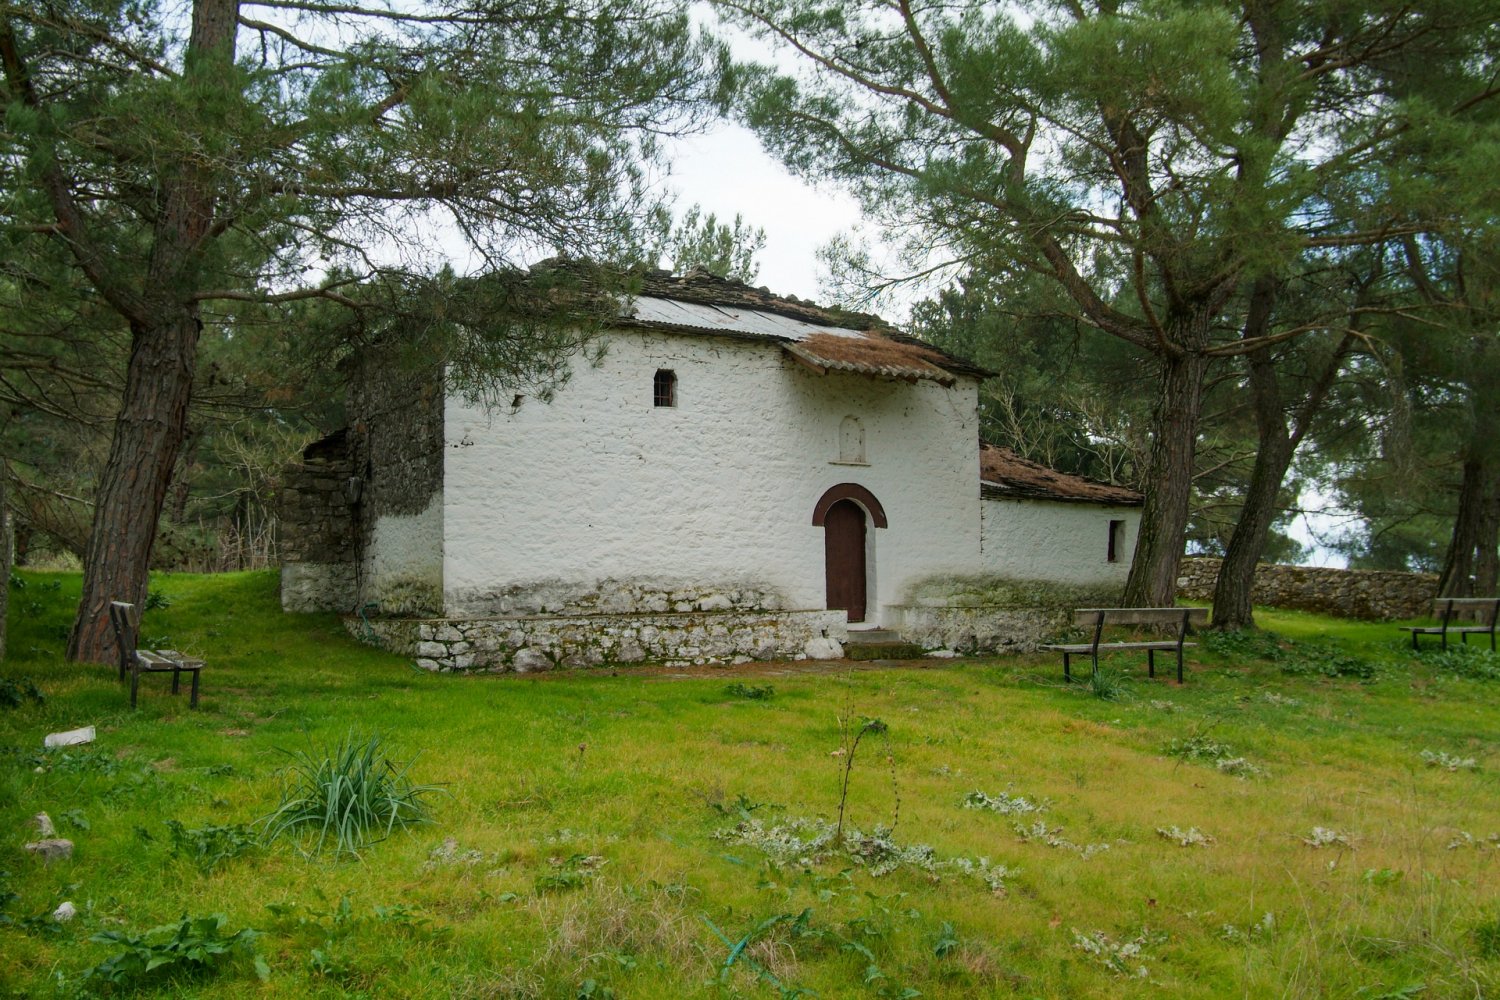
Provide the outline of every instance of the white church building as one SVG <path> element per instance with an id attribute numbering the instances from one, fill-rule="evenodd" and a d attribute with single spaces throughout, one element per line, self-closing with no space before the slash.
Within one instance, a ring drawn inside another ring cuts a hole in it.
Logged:
<path id="1" fill-rule="evenodd" d="M 311 446 L 290 477 L 283 513 L 283 606 L 290 611 L 332 610 L 350 614 L 353 629 L 407 653 L 428 669 L 535 669 L 649 660 L 694 663 L 836 655 L 854 631 L 881 628 L 928 647 L 989 648 L 1033 645 L 1064 607 L 1027 607 L 1026 593 L 1111 593 L 1125 583 L 1142 500 L 1138 493 L 1055 472 L 979 442 L 978 386 L 987 372 L 866 317 L 828 311 L 696 271 L 681 278 L 651 271 L 607 331 L 599 358 L 574 362 L 568 382 L 548 401 L 516 395 L 509 406 L 485 408 L 408 373 L 366 373 L 351 389 L 350 428 Z"/>

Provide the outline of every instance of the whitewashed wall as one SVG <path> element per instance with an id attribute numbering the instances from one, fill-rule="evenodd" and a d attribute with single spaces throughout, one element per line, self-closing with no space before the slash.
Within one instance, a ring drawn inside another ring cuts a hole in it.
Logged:
<path id="1" fill-rule="evenodd" d="M 1063 584 L 1124 584 L 1128 576 L 1140 520 L 1140 508 L 1032 500 L 984 499 L 982 503 L 982 571 L 1003 578 L 1021 580 L 1042 580 Z M 1126 525 L 1116 548 L 1117 562 L 1107 562 L 1109 521 L 1122 519 Z"/>
<path id="2" fill-rule="evenodd" d="M 870 530 L 872 563 L 868 621 L 877 622 L 910 580 L 935 574 L 980 572 L 976 382 L 963 378 L 950 390 L 926 380 L 913 384 L 848 374 L 816 375 L 786 358 L 775 344 L 687 335 L 623 332 L 610 335 L 607 353 L 597 367 L 581 363 L 551 404 L 528 398 L 514 411 L 489 414 L 450 397 L 446 409 L 443 530 L 445 613 L 451 616 L 596 610 L 609 612 L 719 610 L 735 607 L 824 608 L 825 601 L 823 529 L 811 524 L 815 503 L 829 487 L 848 481 L 867 487 L 884 506 L 890 527 Z M 867 465 L 838 464 L 842 421 L 852 414 L 863 424 Z M 677 373 L 677 407 L 653 407 L 652 376 L 661 367 Z"/>

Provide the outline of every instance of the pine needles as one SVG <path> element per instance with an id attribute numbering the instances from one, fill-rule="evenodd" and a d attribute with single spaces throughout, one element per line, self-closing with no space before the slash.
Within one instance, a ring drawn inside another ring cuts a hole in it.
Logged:
<path id="1" fill-rule="evenodd" d="M 415 785 L 406 774 L 414 760 L 399 765 L 388 758 L 378 734 L 360 740 L 352 732 L 329 752 L 283 750 L 292 760 L 282 774 L 281 802 L 262 822 L 269 840 L 285 835 L 295 838 L 307 854 L 331 849 L 336 855 L 349 854 L 357 856 L 360 848 L 388 837 L 395 829 L 428 821 L 427 797 L 441 790 L 437 785 Z"/>

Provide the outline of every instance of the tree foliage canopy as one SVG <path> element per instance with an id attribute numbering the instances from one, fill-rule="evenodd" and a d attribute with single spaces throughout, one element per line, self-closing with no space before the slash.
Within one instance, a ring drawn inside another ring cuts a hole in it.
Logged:
<path id="1" fill-rule="evenodd" d="M 321 0 L 55 0 L 41 4 L 0 0 L 0 98 L 6 106 L 0 137 L 0 236 L 8 250 L 7 272 L 24 307 L 37 286 L 100 310 L 103 324 L 128 337 L 129 359 L 85 559 L 85 595 L 69 655 L 108 659 L 107 600 L 140 600 L 155 529 L 186 433 L 202 328 L 289 320 L 288 305 L 314 298 L 344 306 L 359 330 L 390 323 L 386 307 L 430 310 L 414 328 L 455 335 L 437 342 L 436 358 L 501 366 L 497 376 L 535 374 L 537 355 L 508 345 L 513 329 L 498 312 L 478 338 L 475 324 L 448 321 L 443 262 L 462 245 L 489 271 L 549 250 L 614 261 L 638 255 L 654 206 L 643 165 L 657 157 L 660 136 L 692 126 L 720 99 L 721 53 L 668 4 L 605 0 L 559 5 L 530 0 L 439 0 L 429 3 L 326 3 Z M 526 338 L 528 347 L 551 347 L 546 336 Z M 490 286 L 470 287 L 468 306 Z"/>
<path id="2" fill-rule="evenodd" d="M 1315 329 L 1346 327 L 1351 317 L 1340 302 L 1295 324 L 1252 322 L 1244 290 L 1262 281 L 1262 314 L 1270 316 L 1279 282 L 1310 255 L 1384 243 L 1394 237 L 1435 233 L 1484 207 L 1483 183 L 1500 161 L 1491 109 L 1500 32 L 1487 5 L 1476 0 L 1440 0 L 1416 6 L 1378 0 L 1211 3 L 1156 0 L 999 4 L 896 0 L 715 0 L 731 21 L 799 57 L 792 67 L 743 66 L 747 121 L 794 172 L 846 185 L 904 249 L 908 274 L 952 268 L 986 277 L 1021 272 L 1043 275 L 1062 291 L 1068 314 L 1156 358 L 1159 371 L 1145 481 L 1151 484 L 1125 599 L 1136 604 L 1171 599 L 1186 522 L 1204 389 L 1214 359 L 1250 354 Z"/>

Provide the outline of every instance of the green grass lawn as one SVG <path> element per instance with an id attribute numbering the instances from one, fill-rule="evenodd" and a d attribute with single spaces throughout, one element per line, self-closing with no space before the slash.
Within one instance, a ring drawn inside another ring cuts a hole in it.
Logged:
<path id="1" fill-rule="evenodd" d="M 1393 626 L 1265 611 L 1260 623 L 1286 639 L 1214 638 L 1195 652 L 1187 685 L 1147 680 L 1136 657 L 1113 664 L 1128 679 L 1114 701 L 1063 684 L 1054 655 L 791 672 L 603 670 L 545 676 L 433 676 L 351 640 L 332 616 L 281 616 L 272 575 L 164 576 L 153 583 L 168 606 L 147 612 L 142 644 L 196 651 L 208 661 L 200 711 L 147 676 L 136 712 L 109 668 L 65 664 L 61 656 L 79 577 L 22 572 L 11 596 L 10 649 L 0 680 L 39 688 L 46 701 L 0 710 L 0 993 L 41 997 L 154 989 L 174 996 L 739 997 L 1478 997 L 1500 993 L 1500 666 L 1490 655 L 1412 656 Z M 287 751 L 324 750 L 350 734 L 381 734 L 417 782 L 442 784 L 430 820 L 365 848 L 359 858 L 305 857 L 290 840 L 261 844 L 244 829 L 277 807 Z M 113 987 L 82 975 L 124 950 L 119 940 L 180 919 L 224 914 L 221 939 L 251 927 L 268 979 L 244 956 L 195 975 L 171 965 Z M 41 810 L 77 845 L 73 858 L 48 867 L 22 849 Z M 841 719 L 855 732 L 866 718 L 883 722 L 861 739 L 849 776 L 844 848 L 831 838 L 842 786 Z M 43 752 L 45 733 L 93 724 L 99 739 L 88 747 Z M 80 912 L 64 925 L 46 916 L 66 899 Z M 775 690 L 759 699 L 725 690 L 733 682 Z M 994 806 L 1030 812 L 964 807 L 976 791 Z"/>

